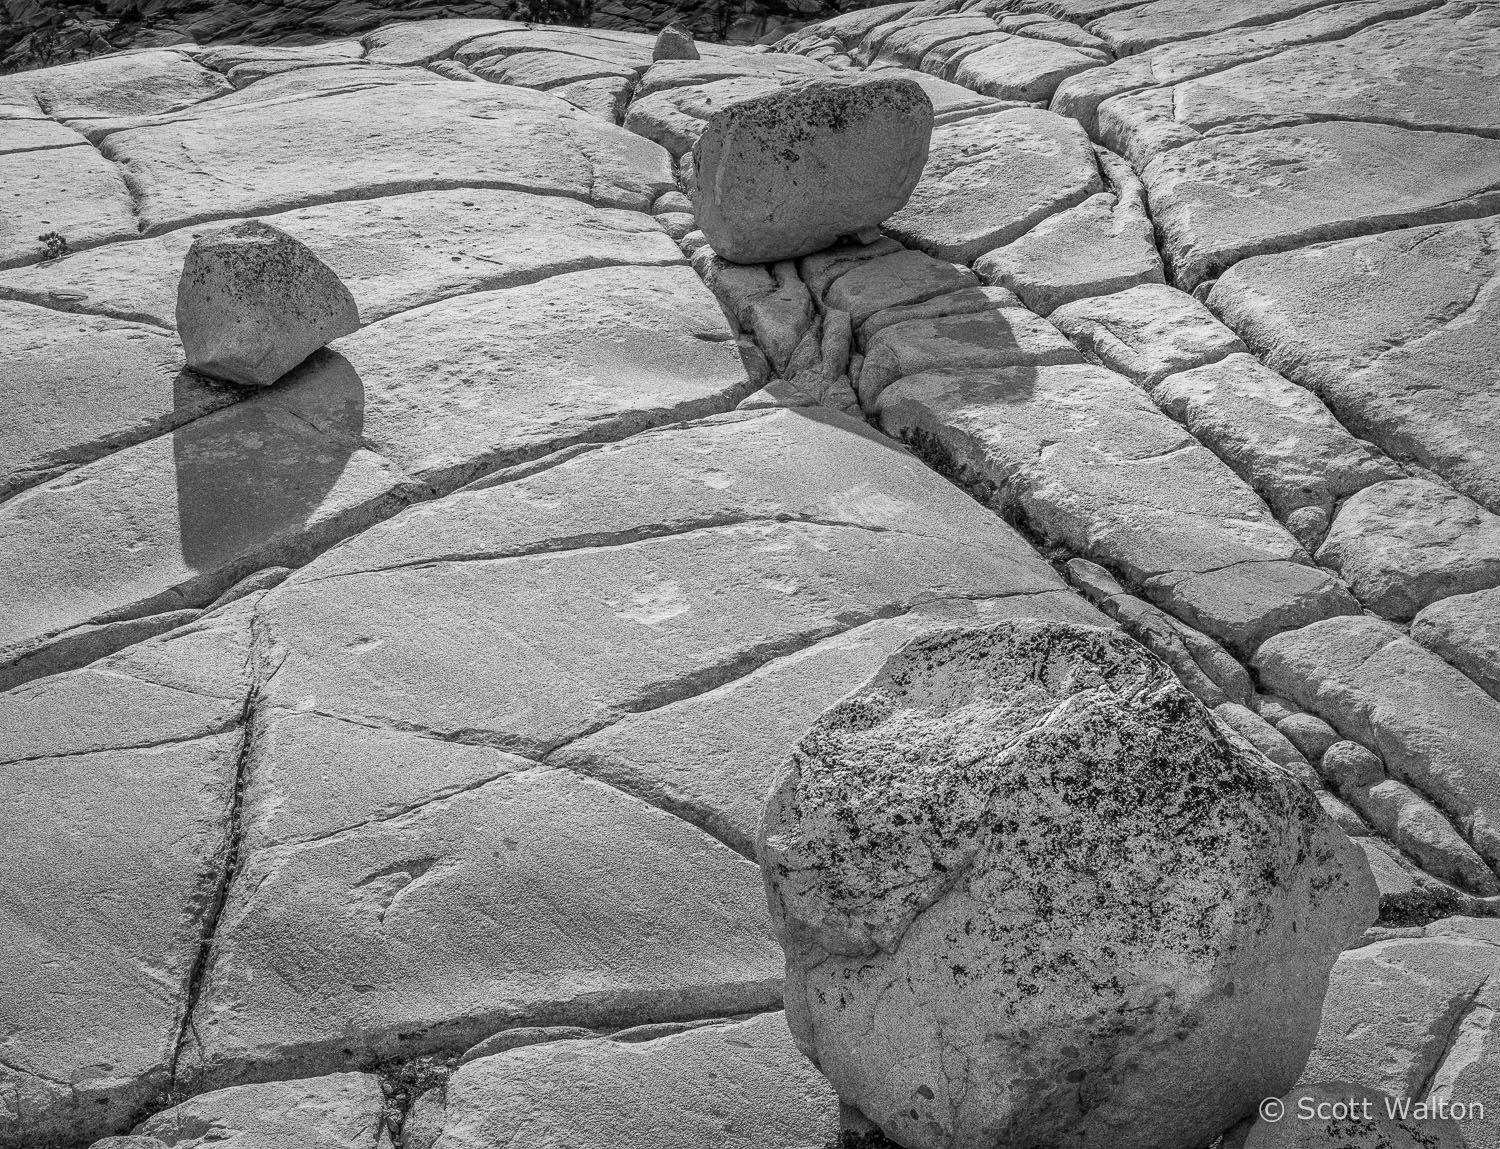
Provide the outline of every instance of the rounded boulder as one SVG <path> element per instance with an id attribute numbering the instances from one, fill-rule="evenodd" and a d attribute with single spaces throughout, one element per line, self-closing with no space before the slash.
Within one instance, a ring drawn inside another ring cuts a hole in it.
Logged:
<path id="1" fill-rule="evenodd" d="M 1109 1146 L 1113 1149 L 1197 1149 L 1294 1083 L 1311 1051 L 1332 963 L 1377 915 L 1377 892 L 1361 855 L 1298 780 L 1222 729 L 1166 667 L 1121 633 L 1070 624 L 1031 620 L 929 633 L 900 648 L 871 680 L 820 716 L 776 776 L 757 840 L 774 925 L 786 955 L 785 1007 L 796 1040 L 841 1096 L 907 1149 Z"/>
<path id="2" fill-rule="evenodd" d="M 761 263 L 793 258 L 822 249 L 841 236 L 867 234 L 906 204 L 920 179 L 927 158 L 934 112 L 928 95 L 912 79 L 857 75 L 795 83 L 724 107 L 710 117 L 692 151 L 697 221 L 718 256 L 735 263 Z"/>

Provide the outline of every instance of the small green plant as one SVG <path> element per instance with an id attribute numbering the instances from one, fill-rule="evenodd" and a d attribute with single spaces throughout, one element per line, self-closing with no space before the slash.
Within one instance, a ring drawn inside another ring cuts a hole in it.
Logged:
<path id="1" fill-rule="evenodd" d="M 50 261 L 62 258 L 70 252 L 68 242 L 62 234 L 56 231 L 41 234 L 37 238 L 44 245 L 45 253 L 44 261 Z"/>

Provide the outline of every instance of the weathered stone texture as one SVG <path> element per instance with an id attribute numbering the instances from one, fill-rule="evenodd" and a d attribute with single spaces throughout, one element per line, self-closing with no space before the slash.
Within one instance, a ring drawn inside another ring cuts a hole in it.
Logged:
<path id="1" fill-rule="evenodd" d="M 796 1049 L 780 1012 L 736 1024 L 715 1024 L 640 1044 L 606 1040 L 549 1042 L 470 1062 L 451 1079 L 441 1099 L 434 1093 L 423 1098 L 410 1118 L 411 1149 L 449 1149 L 478 1144 L 526 1144 L 545 1149 L 607 1149 L 623 1142 L 646 1149 L 761 1149 L 766 1146 L 820 1145 L 838 1136 L 838 1103 L 825 1081 Z"/>
<path id="2" fill-rule="evenodd" d="M 1016 108 L 966 118 L 934 128 L 927 165 L 907 205 L 887 222 L 886 231 L 906 243 L 943 259 L 967 262 L 994 248 L 1018 238 L 1049 215 L 1080 203 L 1103 188 L 1091 145 L 1076 123 L 1038 109 Z"/>
<path id="3" fill-rule="evenodd" d="M 1093 365 L 1061 365 L 911 375 L 885 390 L 877 404 L 882 428 L 915 442 L 960 478 L 990 485 L 1002 506 L 1022 516 L 1034 532 L 1117 570 L 1155 602 L 1239 653 L 1249 651 L 1271 634 L 1332 614 L 1354 613 L 1358 605 L 1333 577 L 1315 567 L 1263 505 L 1223 464 L 1156 408 L 1138 386 Z"/>
<path id="4" fill-rule="evenodd" d="M 915 82 L 879 77 L 830 80 L 791 85 L 732 105 L 715 113 L 694 145 L 695 211 L 699 224 L 720 256 L 740 264 L 795 258 L 823 248 L 842 235 L 870 233 L 907 203 L 927 161 L 932 125 L 931 101 Z"/>
<path id="5" fill-rule="evenodd" d="M 1424 794 L 1448 815 L 1491 868 L 1500 866 L 1500 792 L 1490 765 L 1500 732 L 1500 706 L 1458 671 L 1405 636 L 1397 627 L 1373 617 L 1333 618 L 1271 639 L 1254 657 L 1263 682 L 1329 722 L 1343 734 L 1377 750 L 1391 772 Z"/>
<path id="6" fill-rule="evenodd" d="M 990 1142 L 1021 1126 L 1051 1140 L 1163 1147 L 1197 1145 L 1294 1080 L 1313 1038 L 1327 971 L 1337 954 L 1375 915 L 1375 889 L 1355 851 L 1306 789 L 1250 749 L 1231 742 L 1166 669 L 1127 640 L 1092 629 L 1034 623 L 943 631 L 909 642 L 872 680 L 819 718 L 778 775 L 758 842 L 777 933 L 786 950 L 788 1019 L 799 1043 L 849 1102 L 906 1145 L 940 1147 Z M 1178 1104 L 1153 1105 L 1156 1083 L 1169 1080 Z"/>
<path id="7" fill-rule="evenodd" d="M 1500 441 L 1497 437 L 1495 330 L 1500 298 L 1495 289 L 1500 233 L 1492 220 L 1402 230 L 1246 261 L 1227 272 L 1210 294 L 1209 303 L 1269 366 L 1318 394 L 1352 433 L 1373 441 L 1398 458 L 1416 460 L 1492 511 L 1500 512 Z"/>

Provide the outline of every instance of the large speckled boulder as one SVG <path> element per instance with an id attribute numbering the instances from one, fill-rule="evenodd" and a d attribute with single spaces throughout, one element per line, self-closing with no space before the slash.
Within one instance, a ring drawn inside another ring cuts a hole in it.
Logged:
<path id="1" fill-rule="evenodd" d="M 713 114 L 693 148 L 697 222 L 719 256 L 736 263 L 760 263 L 792 258 L 817 251 L 844 234 L 867 234 L 906 204 L 924 169 L 933 123 L 932 101 L 915 81 L 905 78 L 881 78 L 877 75 L 801 82 L 729 105 Z"/>
<path id="2" fill-rule="evenodd" d="M 760 826 L 759 851 L 773 917 L 787 960 L 785 1000 L 792 1033 L 840 1094 L 908 1149 L 1007 1146 L 1197 1149 L 1296 1081 L 1314 1041 L 1330 967 L 1377 914 L 1376 891 L 1360 853 L 1326 817 L 1311 791 L 1227 732 L 1162 664 L 1121 634 L 1084 626 L 1027 620 L 931 633 L 901 647 L 870 682 L 823 713 L 779 771 Z"/>
<path id="3" fill-rule="evenodd" d="M 358 330 L 360 323 L 356 302 L 338 276 L 305 245 L 274 226 L 253 220 L 197 235 L 187 254 L 178 288 L 176 319 L 188 366 L 206 375 L 240 384 L 266 387 L 332 340 Z"/>

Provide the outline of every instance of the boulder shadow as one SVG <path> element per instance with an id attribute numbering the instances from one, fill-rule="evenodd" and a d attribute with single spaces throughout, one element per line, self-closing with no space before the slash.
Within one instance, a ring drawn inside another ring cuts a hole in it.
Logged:
<path id="1" fill-rule="evenodd" d="M 364 386 L 352 363 L 325 347 L 268 388 L 252 389 L 243 401 L 178 427 L 172 434 L 181 553 L 185 564 L 204 577 L 218 571 L 223 577 L 207 581 L 220 588 L 262 566 L 296 556 L 305 540 L 305 529 L 324 506 L 362 442 L 365 399 Z M 185 402 L 201 392 L 201 379 L 181 392 Z"/>

